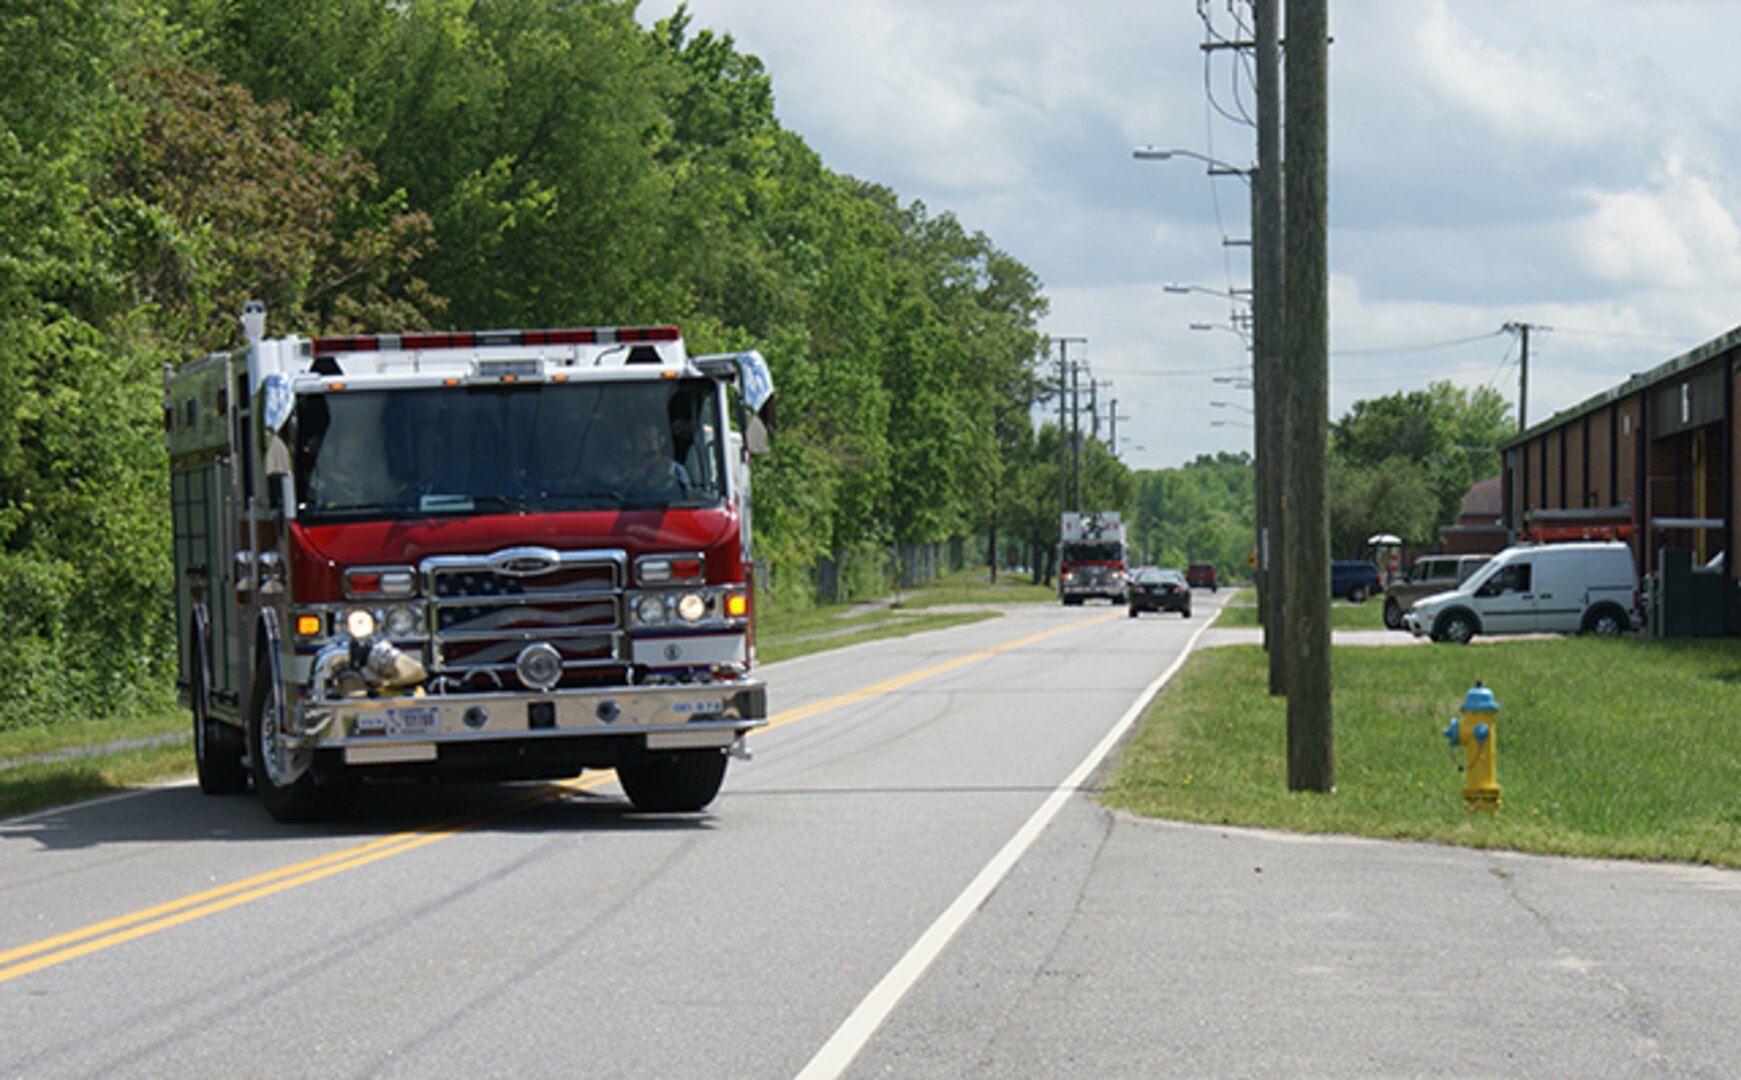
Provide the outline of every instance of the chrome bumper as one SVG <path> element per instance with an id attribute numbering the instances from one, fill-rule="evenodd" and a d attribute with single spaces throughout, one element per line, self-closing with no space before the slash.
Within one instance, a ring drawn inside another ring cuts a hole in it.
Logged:
<path id="1" fill-rule="evenodd" d="M 644 735 L 650 750 L 731 746 L 744 733 L 767 724 L 766 685 L 756 679 L 735 682 L 694 685 L 614 687 L 533 694 L 505 693 L 346 699 L 300 703 L 298 731 L 289 741 L 294 749 L 344 750 L 346 762 L 355 764 L 435 760 L 439 745 L 562 738 Z"/>

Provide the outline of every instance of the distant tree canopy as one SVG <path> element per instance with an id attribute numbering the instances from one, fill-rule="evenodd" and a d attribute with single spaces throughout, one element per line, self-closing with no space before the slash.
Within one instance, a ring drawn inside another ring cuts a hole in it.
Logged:
<path id="1" fill-rule="evenodd" d="M 1433 550 L 1439 542 L 1439 526 L 1456 522 L 1463 499 L 1476 482 L 1501 472 L 1498 443 L 1515 429 L 1505 400 L 1493 387 L 1465 390 L 1439 380 L 1425 389 L 1356 402 L 1347 415 L 1330 425 L 1330 470 L 1329 489 L 1332 549 L 1340 557 L 1358 557 L 1366 538 L 1379 531 L 1397 534 L 1415 551 Z"/>

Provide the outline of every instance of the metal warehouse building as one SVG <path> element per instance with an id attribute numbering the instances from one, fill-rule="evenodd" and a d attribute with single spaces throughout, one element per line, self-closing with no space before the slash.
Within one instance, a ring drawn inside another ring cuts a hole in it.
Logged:
<path id="1" fill-rule="evenodd" d="M 1741 446 L 1735 422 L 1741 379 L 1741 326 L 1713 340 L 1528 429 L 1502 444 L 1501 523 L 1515 541 L 1541 541 L 1614 537 L 1630 543 L 1641 577 L 1649 583 L 1649 627 L 1664 636 L 1741 634 L 1734 561 L 1725 556 L 1735 542 L 1733 508 L 1741 504 Z"/>

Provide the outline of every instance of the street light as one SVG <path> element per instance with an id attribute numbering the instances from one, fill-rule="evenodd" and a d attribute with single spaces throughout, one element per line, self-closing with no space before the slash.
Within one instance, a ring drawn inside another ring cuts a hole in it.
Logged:
<path id="1" fill-rule="evenodd" d="M 1193 293 L 1201 293 L 1220 297 L 1231 300 L 1237 300 L 1250 297 L 1252 290 L 1248 288 L 1231 288 L 1223 290 L 1191 284 L 1168 283 L 1163 285 L 1163 291 L 1171 294 L 1182 295 Z"/>
<path id="2" fill-rule="evenodd" d="M 1193 322 L 1188 324 L 1189 328 L 1194 331 L 1201 331 L 1205 332 L 1218 329 L 1227 331 L 1238 335 L 1250 351 L 1252 345 L 1248 333 L 1237 325 L 1229 323 Z"/>
<path id="3" fill-rule="evenodd" d="M 1241 177 L 1249 184 L 1255 169 L 1241 169 L 1199 152 L 1185 149 L 1163 149 L 1147 146 L 1133 149 L 1133 157 L 1138 160 L 1169 160 L 1176 157 L 1196 160 L 1208 166 L 1208 173 L 1212 176 L 1228 175 Z"/>

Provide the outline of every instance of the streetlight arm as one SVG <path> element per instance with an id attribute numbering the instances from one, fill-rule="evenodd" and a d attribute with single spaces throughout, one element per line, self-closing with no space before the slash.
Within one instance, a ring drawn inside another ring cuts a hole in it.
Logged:
<path id="1" fill-rule="evenodd" d="M 1242 169 L 1207 155 L 1191 150 L 1174 148 L 1164 149 L 1146 146 L 1133 149 L 1133 158 L 1140 160 L 1169 160 L 1175 157 L 1180 157 L 1198 161 L 1208 166 L 1210 175 L 1233 175 L 1242 177 L 1249 183 L 1256 172 L 1256 168 Z"/>

